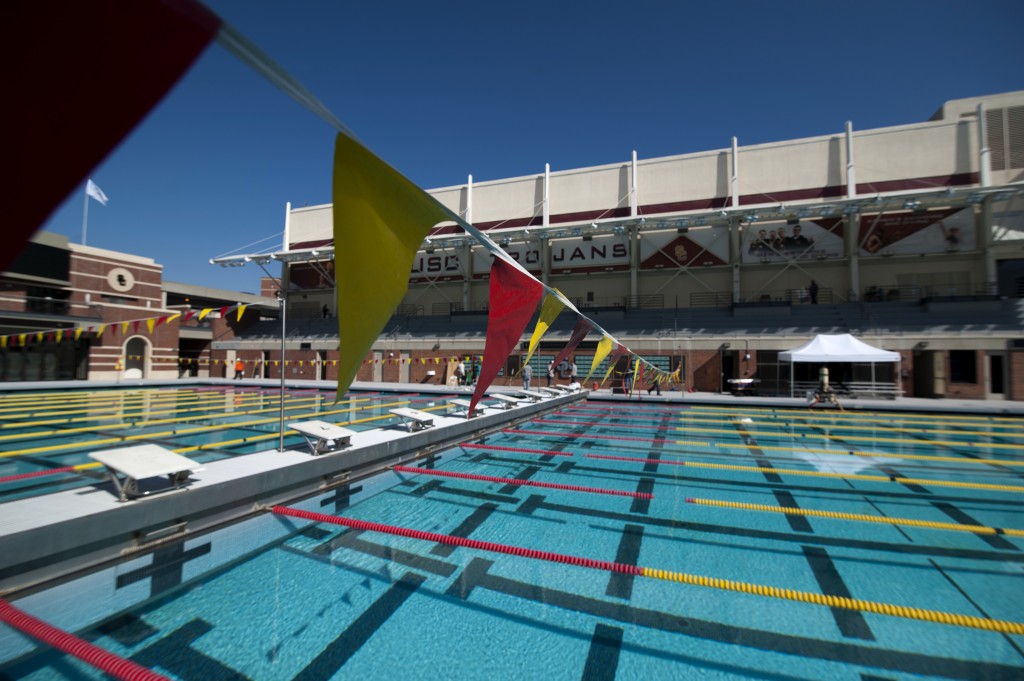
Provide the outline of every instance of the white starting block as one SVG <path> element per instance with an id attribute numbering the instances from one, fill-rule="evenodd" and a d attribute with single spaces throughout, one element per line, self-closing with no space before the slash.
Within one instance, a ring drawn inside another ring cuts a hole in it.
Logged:
<path id="1" fill-rule="evenodd" d="M 298 432 L 304 437 L 314 456 L 350 446 L 353 431 L 324 421 L 313 420 L 304 422 L 289 423 L 288 427 Z"/>
<path id="2" fill-rule="evenodd" d="M 390 410 L 390 413 L 399 417 L 409 432 L 428 428 L 433 426 L 434 416 L 425 412 L 409 408 L 396 408 Z"/>
<path id="3" fill-rule="evenodd" d="M 104 465 L 117 491 L 120 501 L 172 489 L 177 489 L 187 482 L 191 474 L 205 469 L 189 459 L 157 445 L 147 444 L 102 451 L 88 454 L 89 456 Z M 170 486 L 164 489 L 141 491 L 138 484 L 139 480 L 167 475 Z"/>
<path id="4" fill-rule="evenodd" d="M 510 409 L 522 403 L 527 402 L 527 400 L 503 394 L 496 394 L 498 393 L 488 396 L 494 399 L 498 400 L 502 409 Z"/>
<path id="5" fill-rule="evenodd" d="M 529 400 L 533 402 L 537 402 L 542 400 L 548 397 L 545 393 L 529 390 L 522 389 L 518 391 L 518 394 L 525 395 Z"/>
<path id="6" fill-rule="evenodd" d="M 545 392 L 549 397 L 554 396 L 561 396 L 567 393 L 560 389 L 553 387 L 540 387 L 539 390 Z"/>
<path id="7" fill-rule="evenodd" d="M 479 404 L 470 412 L 471 401 L 462 399 L 454 399 L 449 401 L 449 405 L 452 405 L 461 409 L 463 413 L 464 413 L 471 417 L 474 416 L 482 415 L 483 411 L 483 406 Z"/>

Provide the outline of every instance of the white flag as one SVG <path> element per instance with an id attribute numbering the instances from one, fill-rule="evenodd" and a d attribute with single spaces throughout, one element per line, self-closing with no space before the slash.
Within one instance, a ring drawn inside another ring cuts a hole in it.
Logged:
<path id="1" fill-rule="evenodd" d="M 103 205 L 106 205 L 108 201 L 108 197 L 103 192 L 91 179 L 89 179 L 85 190 L 87 195 L 92 197 Z"/>

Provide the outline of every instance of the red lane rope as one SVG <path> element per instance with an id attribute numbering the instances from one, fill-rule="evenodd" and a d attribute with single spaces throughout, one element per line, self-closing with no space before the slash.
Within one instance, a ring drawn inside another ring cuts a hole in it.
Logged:
<path id="1" fill-rule="evenodd" d="M 681 411 L 689 409 L 689 407 L 680 406 L 679 408 L 671 409 L 625 409 L 602 407 L 597 407 L 586 405 L 574 406 L 570 408 L 573 411 L 584 411 L 598 413 L 640 413 L 644 414 L 659 413 L 664 413 L 681 414 Z"/>
<path id="2" fill-rule="evenodd" d="M 450 545 L 523 557 L 602 570 L 643 577 L 643 568 L 636 566 L 538 550 L 435 533 L 397 526 L 334 516 L 281 506 L 274 506 L 271 510 L 276 514 L 306 519 L 315 522 L 341 525 L 358 529 L 390 534 Z"/>
<path id="3" fill-rule="evenodd" d="M 166 677 L 87 642 L 55 627 L 15 607 L 5 600 L 0 599 L 0 620 L 31 637 L 85 662 L 91 666 L 123 681 L 169 681 Z"/>
<path id="4" fill-rule="evenodd" d="M 522 453 L 529 453 L 554 456 L 575 456 L 570 452 L 524 448 L 479 444 L 463 444 L 461 447 L 471 449 L 486 449 Z"/>
<path id="5" fill-rule="evenodd" d="M 75 466 L 66 466 L 68 467 L 63 467 L 33 472 L 0 477 L 0 484 L 7 482 L 29 478 L 38 477 L 67 472 L 75 472 Z"/>
<path id="6" fill-rule="evenodd" d="M 603 494 L 648 499 L 654 499 L 653 494 L 647 493 L 631 492 L 553 483 L 547 483 L 535 481 L 514 479 L 438 470 L 401 466 L 391 466 L 394 471 L 416 474 L 446 477 L 499 483 L 504 484 L 531 486 L 572 491 Z"/>
<path id="7" fill-rule="evenodd" d="M 567 438 L 604 439 L 616 440 L 635 441 L 648 443 L 675 444 L 675 440 L 670 440 L 659 438 L 646 438 L 623 436 L 600 435 L 588 434 L 577 434 L 557 432 L 526 430 L 516 429 L 506 429 L 501 432 L 511 434 L 522 434 L 548 436 Z"/>

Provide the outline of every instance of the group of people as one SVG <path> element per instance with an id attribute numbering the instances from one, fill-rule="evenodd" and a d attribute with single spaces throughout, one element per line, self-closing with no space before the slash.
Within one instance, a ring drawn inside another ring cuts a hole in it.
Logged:
<path id="1" fill-rule="evenodd" d="M 560 374 L 562 379 L 569 378 L 570 382 L 570 386 L 574 385 L 579 386 L 578 375 L 578 369 L 574 360 L 564 361 L 556 367 L 553 360 L 548 364 L 547 371 L 547 387 L 551 387 L 555 379 L 556 373 Z M 529 390 L 533 376 L 533 369 L 528 363 L 523 365 L 521 376 L 524 390 Z"/>
<path id="2" fill-rule="evenodd" d="M 464 361 L 460 358 L 454 370 L 454 375 L 455 381 L 458 386 L 475 386 L 480 376 L 481 366 L 477 358 L 473 358 L 471 365 L 468 369 Z"/>
<path id="3" fill-rule="evenodd" d="M 749 250 L 750 254 L 767 255 L 773 253 L 800 252 L 810 247 L 814 244 L 813 239 L 802 234 L 801 226 L 797 223 L 792 225 L 792 236 L 786 235 L 786 227 L 781 226 L 773 230 L 761 229 L 758 234 L 758 238 L 750 243 Z"/>

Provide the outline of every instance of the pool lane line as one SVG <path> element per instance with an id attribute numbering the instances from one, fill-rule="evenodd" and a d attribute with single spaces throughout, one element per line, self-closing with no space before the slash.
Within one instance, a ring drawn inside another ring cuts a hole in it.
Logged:
<path id="1" fill-rule="evenodd" d="M 838 608 L 1009 634 L 1024 635 L 1024 623 L 986 618 L 837 596 L 831 596 L 782 588 L 598 560 L 418 530 L 404 527 L 311 512 L 284 506 L 273 506 L 269 510 L 278 515 L 304 519 L 314 522 L 346 526 L 367 531 L 372 531 L 461 547 L 620 573 L 703 587 Z"/>
<path id="2" fill-rule="evenodd" d="M 0 414 L 0 420 L 18 419 L 39 416 L 66 416 L 74 414 L 88 414 L 76 420 L 82 420 L 139 416 L 151 413 L 167 413 L 167 410 L 140 411 L 145 408 L 167 406 L 171 405 L 186 408 L 199 408 L 205 405 L 222 405 L 226 398 L 220 394 L 204 395 L 182 400 L 176 397 L 147 400 L 129 405 L 117 404 L 107 407 L 92 406 L 85 408 L 18 414 Z M 234 404 L 245 404 L 262 401 L 270 402 L 278 399 L 279 395 L 266 395 L 255 393 L 245 393 L 234 397 Z M 20 427 L 26 425 L 44 425 L 50 422 L 56 423 L 73 421 L 77 419 L 64 421 L 55 419 L 46 419 L 39 421 L 24 423 L 20 422 L 1 424 L 0 428 Z M 319 398 L 303 396 L 302 399 L 310 400 Z M 104 417 L 98 414 L 109 414 L 113 415 Z"/>
<path id="3" fill-rule="evenodd" d="M 1024 449 L 1024 444 L 1014 443 L 975 443 L 968 441 L 923 440 L 912 429 L 876 427 L 880 430 L 907 433 L 911 438 L 891 438 L 862 435 L 837 435 L 809 433 L 811 434 L 760 429 L 756 424 L 743 423 L 738 425 L 753 426 L 752 431 L 767 437 L 808 437 L 820 439 L 831 439 L 840 438 L 887 442 L 894 442 L 929 445 L 933 444 L 947 446 L 967 445 L 979 447 L 992 447 L 1010 449 Z M 927 437 L 934 433 L 957 434 L 967 436 L 1008 438 L 1014 439 L 1022 436 L 1008 433 L 986 433 L 971 431 L 928 431 L 922 434 Z M 735 430 L 698 426 L 675 426 L 674 430 L 682 432 L 713 433 L 733 433 Z M 829 430 L 866 430 L 869 428 L 853 426 L 840 426 L 817 424 L 802 424 L 798 427 Z M 644 427 L 623 424 L 623 427 L 638 428 Z"/>
<path id="4" fill-rule="evenodd" d="M 419 475 L 436 476 L 520 486 L 529 486 L 579 492 L 638 498 L 653 499 L 653 494 L 606 489 L 556 483 L 548 483 L 536 481 L 456 472 L 394 465 L 390 468 L 395 471 Z"/>
<path id="5" fill-rule="evenodd" d="M 549 436 L 563 438 L 602 439 L 651 443 L 672 444 L 683 446 L 695 446 L 729 448 L 747 448 L 755 447 L 760 450 L 787 451 L 791 452 L 796 451 L 837 455 L 860 455 L 872 457 L 887 457 L 891 456 L 908 459 L 940 461 L 962 463 L 1019 466 L 1024 465 L 1024 462 L 1007 461 L 996 459 L 964 458 L 954 457 L 935 457 L 927 455 L 913 455 L 909 454 L 857 452 L 849 450 L 841 452 L 833 450 L 805 448 L 796 446 L 782 446 L 752 445 L 745 443 L 726 443 L 706 441 L 692 441 L 591 434 L 578 434 L 516 429 L 504 429 L 502 433 Z M 673 454 L 671 449 L 665 453 Z"/>
<path id="6" fill-rule="evenodd" d="M 279 411 L 279 404 L 257 409 L 247 408 L 255 405 L 244 405 L 244 409 L 237 411 L 210 411 L 208 406 L 190 407 L 180 410 L 164 410 L 144 413 L 139 416 L 168 413 L 186 413 L 193 411 L 205 410 L 203 414 L 191 416 L 178 416 L 166 418 L 124 422 L 117 424 L 96 425 L 5 435 L 0 435 L 0 442 L 51 435 L 60 435 L 121 428 L 137 428 L 163 424 L 196 421 L 213 418 L 221 418 Z M 286 411 L 308 407 L 300 405 L 317 400 L 319 398 L 290 398 L 286 401 L 289 405 Z M 350 405 L 357 402 L 369 402 L 378 398 L 359 398 L 345 401 Z M 29 426 L 41 424 L 45 422 L 26 423 L 0 427 Z M 380 398 L 385 399 L 416 395 L 420 393 L 410 393 Z M 105 418 L 92 418 L 85 417 L 76 420 L 101 421 Z"/>
<path id="7" fill-rule="evenodd" d="M 711 507 L 767 512 L 842 520 L 917 527 L 940 530 L 961 531 L 977 534 L 1024 537 L 1024 530 L 977 525 L 964 524 L 870 515 L 776 506 L 686 497 L 686 503 Z"/>
<path id="8" fill-rule="evenodd" d="M 515 447 L 481 444 L 465 443 L 458 446 L 467 449 L 481 449 L 520 453 L 536 454 L 546 456 L 558 456 L 571 457 L 575 455 L 571 452 L 567 452 L 554 450 L 546 450 Z"/>
<path id="9" fill-rule="evenodd" d="M 1020 429 L 1024 428 L 1019 418 L 987 416 L 976 416 L 960 414 L 919 414 L 907 412 L 891 412 L 870 410 L 866 411 L 828 412 L 808 412 L 806 407 L 794 409 L 773 408 L 753 409 L 736 408 L 724 409 L 717 407 L 704 407 L 694 404 L 690 413 L 729 416 L 759 416 L 764 418 L 779 419 L 792 417 L 811 420 L 864 421 L 866 420 L 884 422 L 898 419 L 914 423 L 925 423 L 938 420 L 977 422 L 987 423 L 1003 427 Z"/>
<path id="10" fill-rule="evenodd" d="M 848 474 L 752 466 L 746 466 L 660 459 L 656 460 L 644 458 L 607 455 L 585 454 L 585 458 L 641 463 L 660 463 L 700 469 L 758 473 L 770 473 L 825 478 L 879 482 L 896 482 L 902 484 L 916 484 L 924 486 L 932 486 L 1001 491 L 1024 493 L 1024 487 L 1019 486 L 964 482 L 929 479 L 909 478 L 897 475 L 887 476 L 875 476 L 859 474 Z"/>
<path id="11" fill-rule="evenodd" d="M 187 393 L 183 394 L 164 392 L 140 397 L 114 396 L 108 398 L 96 398 L 80 401 L 64 401 L 52 403 L 37 403 L 29 404 L 16 408 L 0 409 L 0 419 L 28 418 L 41 415 L 56 414 L 61 415 L 70 414 L 85 413 L 91 410 L 100 410 L 109 411 L 121 408 L 131 408 L 149 403 L 160 404 L 172 402 L 199 402 L 224 401 L 225 395 L 202 393 Z M 255 394 L 243 393 L 248 397 Z"/>
<path id="12" fill-rule="evenodd" d="M 171 681 L 166 677 L 158 674 L 136 663 L 108 651 L 60 629 L 17 608 L 4 599 L 0 599 L 0 621 L 5 622 L 14 629 L 31 638 L 46 644 L 122 681 Z"/>
<path id="13" fill-rule="evenodd" d="M 0 451 L 0 458 L 5 458 L 35 453 L 74 449 L 87 449 L 93 446 L 123 442 L 152 439 L 207 432 L 213 432 L 257 425 L 265 425 L 278 422 L 279 418 L 268 418 L 225 424 L 221 424 L 176 430 L 120 436 L 95 440 L 8 451 Z M 372 408 L 382 408 L 410 404 L 410 399 L 396 402 L 381 404 L 355 409 L 350 408 L 306 413 L 290 418 L 299 418 L 322 417 L 335 414 L 362 410 Z M 436 407 L 426 407 L 421 410 L 428 411 L 445 408 L 447 404 Z M 387 414 L 387 418 L 395 419 L 394 415 Z M 237 441 L 247 441 L 243 439 Z"/>
<path id="14" fill-rule="evenodd" d="M 150 394 L 154 395 L 174 392 L 191 393 L 203 392 L 194 388 L 177 387 L 169 388 L 165 387 L 136 389 L 112 387 L 106 389 L 69 391 L 58 393 L 31 391 L 12 393 L 6 395 L 0 394 L 0 407 L 19 404 L 76 401 L 82 401 L 98 398 L 108 398 L 116 399 L 126 396 L 138 397 Z"/>

